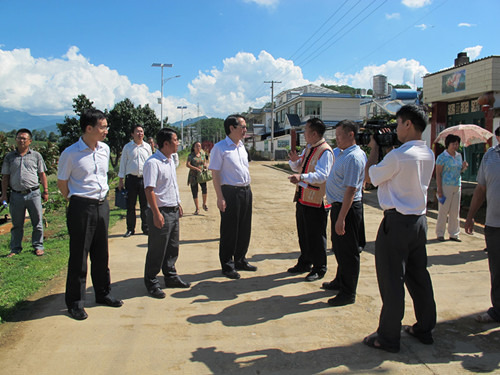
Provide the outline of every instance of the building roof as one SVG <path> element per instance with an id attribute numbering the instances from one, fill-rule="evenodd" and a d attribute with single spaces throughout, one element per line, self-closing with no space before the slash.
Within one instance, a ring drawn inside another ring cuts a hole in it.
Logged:
<path id="1" fill-rule="evenodd" d="M 454 66 L 432 73 L 426 74 L 423 78 L 429 77 L 434 75 L 438 74 L 455 69 L 465 67 L 472 64 L 488 59 L 493 58 L 500 58 L 500 56 L 496 55 L 491 55 L 493 56 L 490 56 L 475 60 L 468 63 L 463 64 L 458 66 Z"/>

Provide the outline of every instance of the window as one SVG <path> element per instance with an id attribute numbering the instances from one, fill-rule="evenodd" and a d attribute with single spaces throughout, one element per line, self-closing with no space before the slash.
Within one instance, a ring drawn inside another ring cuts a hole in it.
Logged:
<path id="1" fill-rule="evenodd" d="M 305 113 L 304 113 L 306 116 L 309 115 L 316 117 L 321 115 L 321 108 L 322 102 L 320 101 L 305 101 Z"/>
<path id="2" fill-rule="evenodd" d="M 302 117 L 302 102 L 298 102 L 296 105 L 296 112 L 299 117 Z"/>
<path id="3" fill-rule="evenodd" d="M 295 111 L 295 106 L 293 105 L 291 106 L 289 106 L 288 108 L 288 112 L 289 114 L 293 114 L 297 113 Z"/>

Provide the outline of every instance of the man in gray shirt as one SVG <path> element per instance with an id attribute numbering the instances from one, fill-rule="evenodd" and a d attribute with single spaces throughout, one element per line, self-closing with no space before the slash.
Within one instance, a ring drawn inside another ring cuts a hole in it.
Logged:
<path id="1" fill-rule="evenodd" d="M 478 183 L 475 189 L 465 224 L 465 231 L 469 234 L 473 234 L 474 222 L 474 216 L 486 199 L 487 203 L 485 228 L 484 231 L 487 248 L 489 265 L 491 277 L 491 296 L 492 306 L 488 311 L 476 316 L 476 322 L 485 323 L 500 322 L 500 194 L 500 144 L 489 149 L 484 156 L 481 162 L 477 178 Z M 496 139 L 500 143 L 500 127 L 495 130 Z"/>
<path id="2" fill-rule="evenodd" d="M 32 244 L 34 251 L 37 256 L 42 256 L 44 253 L 43 240 L 43 218 L 41 198 L 48 201 L 48 192 L 45 163 L 40 153 L 30 149 L 32 138 L 31 131 L 23 128 L 17 131 L 16 136 L 16 149 L 6 155 L 2 166 L 2 192 L 0 199 L 2 202 L 7 200 L 7 191 L 10 186 L 11 191 L 10 200 L 10 213 L 12 220 L 11 238 L 10 247 L 11 251 L 8 257 L 12 257 L 22 251 L 22 240 L 24 232 L 24 223 L 26 208 L 29 213 L 33 227 L 32 238 Z M 41 194 L 39 184 L 41 182 L 43 186 L 43 191 Z"/>

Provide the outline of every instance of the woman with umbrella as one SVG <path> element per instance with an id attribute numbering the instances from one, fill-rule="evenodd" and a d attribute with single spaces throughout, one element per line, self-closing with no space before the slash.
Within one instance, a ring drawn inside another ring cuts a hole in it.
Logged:
<path id="1" fill-rule="evenodd" d="M 461 173 L 468 168 L 468 163 L 462 160 L 461 154 L 458 151 L 461 139 L 458 135 L 450 134 L 445 137 L 445 144 L 446 150 L 439 155 L 436 161 L 436 171 L 437 193 L 439 204 L 438 218 L 436 226 L 436 233 L 438 241 L 445 241 L 444 235 L 446 228 L 446 222 L 448 218 L 448 231 L 450 240 L 460 242 L 459 234 L 460 232 L 459 216 L 461 192 Z"/>

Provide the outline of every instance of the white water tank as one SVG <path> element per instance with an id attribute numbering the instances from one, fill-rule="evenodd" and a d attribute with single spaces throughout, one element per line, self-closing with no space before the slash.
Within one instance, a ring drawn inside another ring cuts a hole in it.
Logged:
<path id="1" fill-rule="evenodd" d="M 387 77 L 384 75 L 375 75 L 377 76 L 373 76 L 373 87 L 374 97 L 380 97 L 387 96 L 388 94 L 388 90 Z"/>

